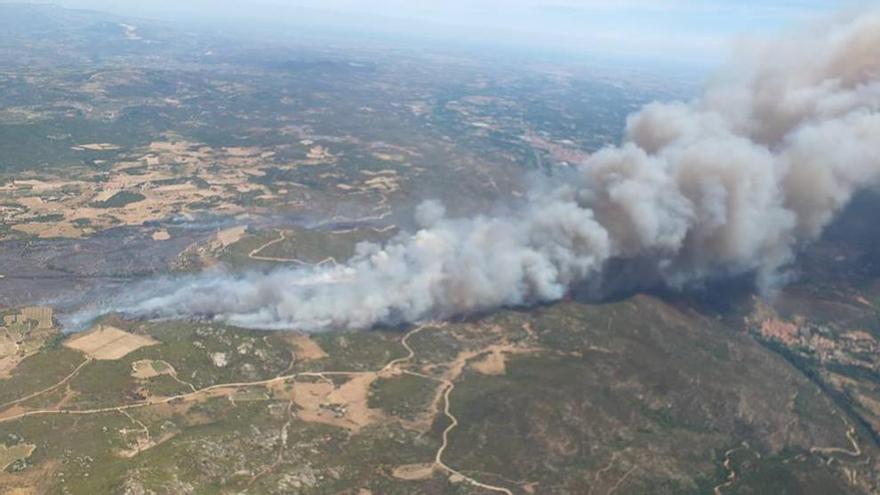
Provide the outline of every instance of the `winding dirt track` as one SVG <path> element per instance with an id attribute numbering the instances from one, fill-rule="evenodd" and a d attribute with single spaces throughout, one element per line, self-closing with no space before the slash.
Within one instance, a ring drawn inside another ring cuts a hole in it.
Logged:
<path id="1" fill-rule="evenodd" d="M 505 488 L 480 482 L 454 469 L 444 462 L 442 457 L 449 444 L 449 433 L 459 425 L 457 418 L 452 414 L 450 396 L 455 387 L 452 382 L 447 382 L 448 385 L 444 394 L 444 399 L 445 403 L 444 410 L 444 414 L 450 419 L 451 423 L 443 432 L 442 443 L 435 456 L 435 464 L 439 467 L 450 473 L 451 475 L 459 477 L 474 486 L 496 492 L 504 493 L 508 495 L 514 495 L 511 491 Z"/>
<path id="2" fill-rule="evenodd" d="M 862 455 L 862 451 L 857 441 L 855 428 L 847 424 L 848 428 L 846 434 L 847 438 L 852 446 L 852 450 L 834 447 L 811 447 L 810 452 L 814 454 L 822 454 L 826 455 L 833 454 L 840 454 L 852 457 L 858 457 Z"/>
<path id="3" fill-rule="evenodd" d="M 87 415 L 111 413 L 119 413 L 128 416 L 128 411 L 175 402 L 189 402 L 218 391 L 223 391 L 222 395 L 228 395 L 240 388 L 267 386 L 295 380 L 299 377 L 315 377 L 324 378 L 328 375 L 357 375 L 366 373 L 385 374 L 396 372 L 413 375 L 443 384 L 445 388 L 443 393 L 444 405 L 443 413 L 451 422 L 442 433 L 442 443 L 435 454 L 434 465 L 456 479 L 461 480 L 479 488 L 508 495 L 514 495 L 512 491 L 506 488 L 481 482 L 449 466 L 442 458 L 449 445 L 449 435 L 460 424 L 452 412 L 451 395 L 456 385 L 450 380 L 434 377 L 400 367 L 409 362 L 417 355 L 408 342 L 408 338 L 430 327 L 426 323 L 408 332 L 401 340 L 401 344 L 407 352 L 407 356 L 392 360 L 379 370 L 374 372 L 352 372 L 338 371 L 302 372 L 283 375 L 268 379 L 249 382 L 236 382 L 213 385 L 191 392 L 158 399 L 153 399 L 116 406 L 87 409 L 64 409 L 60 408 L 33 410 L 7 415 L 14 411 L 10 407 L 56 389 L 73 378 L 84 367 L 92 361 L 91 357 L 81 364 L 70 374 L 52 386 L 1 406 L 0 423 L 6 423 L 34 416 L 55 415 Z M 280 464 L 283 454 L 283 447 L 279 452 L 279 457 L 274 464 L 256 476 L 252 481 L 269 472 Z M 282 444 L 286 443 L 285 434 L 290 422 L 290 417 L 282 430 Z"/>
<path id="4" fill-rule="evenodd" d="M 279 231 L 279 238 L 267 242 L 251 251 L 248 255 L 249 258 L 260 261 L 281 262 L 294 262 L 299 261 L 292 259 L 260 256 L 259 253 L 273 245 L 283 242 L 287 239 L 286 235 L 284 231 Z"/>
<path id="5" fill-rule="evenodd" d="M 58 388 L 72 379 L 80 372 L 82 368 L 93 361 L 93 359 L 89 357 L 74 369 L 71 373 L 55 384 L 39 391 L 1 405 L 0 406 L 0 410 L 16 405 L 44 394 L 52 391 Z"/>
<path id="6" fill-rule="evenodd" d="M 714 487 L 713 495 L 723 495 L 723 490 L 732 486 L 735 482 L 737 478 L 737 474 L 732 466 L 732 460 L 731 456 L 737 451 L 741 450 L 748 447 L 736 447 L 725 452 L 725 456 L 723 466 L 728 473 L 728 475 L 725 482 Z"/>
<path id="7" fill-rule="evenodd" d="M 330 263 L 336 264 L 337 262 L 335 258 L 329 257 L 317 263 L 311 263 L 295 258 L 286 258 L 272 257 L 259 255 L 259 253 L 273 245 L 283 242 L 288 238 L 283 230 L 279 230 L 279 238 L 267 242 L 251 251 L 248 255 L 249 258 L 254 260 L 281 263 L 293 263 L 305 266 L 319 266 Z"/>
<path id="8" fill-rule="evenodd" d="M 838 447 L 811 447 L 808 451 L 812 454 L 827 456 L 836 454 L 856 458 L 861 456 L 863 452 L 856 438 L 856 429 L 844 420 L 845 427 L 847 427 L 846 436 L 852 446 L 852 450 Z M 747 450 L 751 447 L 745 442 L 742 446 L 728 450 L 725 454 L 723 465 L 728 474 L 725 482 L 714 487 L 714 495 L 723 495 L 723 491 L 733 486 L 738 477 L 737 473 L 733 468 L 733 460 L 731 456 L 736 452 L 742 450 Z"/>
<path id="9" fill-rule="evenodd" d="M 445 390 L 443 394 L 444 400 L 444 415 L 450 420 L 450 424 L 444 430 L 442 436 L 442 443 L 435 455 L 434 464 L 451 475 L 465 481 L 474 486 L 496 492 L 514 495 L 509 489 L 480 482 L 451 467 L 443 461 L 443 456 L 449 444 L 449 435 L 459 424 L 458 420 L 452 413 L 450 396 L 456 385 L 451 381 L 400 368 L 401 365 L 410 361 L 415 357 L 415 352 L 408 342 L 409 338 L 425 329 L 428 325 L 422 325 L 406 334 L 401 341 L 401 345 L 408 351 L 408 355 L 389 362 L 381 371 L 385 371 L 395 369 L 401 372 L 444 384 Z"/>

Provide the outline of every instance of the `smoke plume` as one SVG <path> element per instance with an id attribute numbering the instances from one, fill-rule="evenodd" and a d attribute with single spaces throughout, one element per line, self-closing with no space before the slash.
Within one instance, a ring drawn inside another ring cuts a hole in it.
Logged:
<path id="1" fill-rule="evenodd" d="M 420 231 L 397 237 L 383 246 L 362 243 L 353 259 L 341 266 L 306 269 L 284 268 L 257 274 L 212 273 L 167 280 L 133 291 L 121 311 L 136 316 L 166 318 L 202 317 L 251 328 L 320 330 L 334 327 L 360 328 L 472 313 L 507 306 L 518 306 L 560 300 L 573 286 L 594 280 L 611 260 L 634 260 L 648 264 L 663 283 L 678 286 L 709 276 L 755 273 L 759 283 L 771 286 L 791 261 L 798 245 L 815 239 L 857 192 L 880 183 L 880 12 L 871 12 L 750 48 L 750 54 L 717 76 L 702 98 L 689 103 L 653 103 L 630 117 L 622 145 L 601 150 L 571 171 L 564 181 L 549 178 L 536 185 L 524 203 L 506 215 L 448 218 L 441 204 L 426 202 L 416 211 Z"/>

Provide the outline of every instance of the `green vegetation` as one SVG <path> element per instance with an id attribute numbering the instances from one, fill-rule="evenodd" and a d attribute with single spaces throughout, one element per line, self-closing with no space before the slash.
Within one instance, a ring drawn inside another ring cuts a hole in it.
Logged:
<path id="1" fill-rule="evenodd" d="M 842 483 L 839 477 L 825 464 L 809 458 L 770 456 L 770 457 L 745 463 L 734 463 L 734 469 L 738 475 L 737 481 L 731 492 L 738 494 L 818 495 L 834 494 L 847 495 L 858 493 Z"/>
<path id="2" fill-rule="evenodd" d="M 502 341 L 543 348 L 507 356 L 505 374 L 486 375 L 466 364 L 456 376 L 448 410 L 458 419 L 442 459 L 448 465 L 486 483 L 517 489 L 530 482 L 548 494 L 585 493 L 592 488 L 608 491 L 623 478 L 620 493 L 707 493 L 727 480 L 726 455 L 738 480 L 729 493 L 764 493 L 786 487 L 812 493 L 843 493 L 835 469 L 810 452 L 809 447 L 841 445 L 847 438 L 844 424 L 835 417 L 834 407 L 815 387 L 757 344 L 737 343 L 738 359 L 724 359 L 723 344 L 744 336 L 720 331 L 706 320 L 684 314 L 654 298 L 640 298 L 596 307 L 564 302 L 529 314 L 507 311 L 471 322 L 423 329 L 407 338 L 416 355 L 399 363 L 402 369 L 441 375 L 452 371 L 451 363 Z M 9 436 L 8 445 L 29 444 L 38 446 L 29 459 L 14 464 L 19 471 L 0 476 L 0 490 L 60 459 L 57 476 L 46 478 L 44 492 L 66 490 L 73 494 L 100 493 L 123 485 L 162 493 L 177 492 L 184 483 L 203 493 L 250 490 L 256 493 L 335 493 L 359 486 L 377 493 L 480 494 L 466 482 L 453 483 L 438 470 L 421 480 L 405 481 L 392 475 L 397 467 L 432 462 L 449 422 L 442 394 L 438 410 L 432 406 L 442 383 L 397 371 L 370 381 L 366 405 L 382 414 L 358 431 L 309 421 L 296 398 L 295 383 L 243 386 L 190 400 L 177 399 L 166 404 L 81 415 L 53 414 L 0 423 L 0 439 Z M 26 402 L 28 407 L 84 409 L 136 403 L 152 397 L 171 397 L 218 384 L 256 381 L 298 371 L 351 371 L 361 378 L 408 354 L 400 342 L 403 332 L 331 332 L 312 336 L 328 357 L 291 363 L 293 347 L 286 336 L 202 323 L 129 323 L 113 320 L 113 325 L 154 336 L 161 344 L 142 348 L 117 361 L 90 362 L 64 387 Z M 6 383 L 18 384 L 14 395 L 45 386 L 81 361 L 59 366 L 65 355 L 80 357 L 56 345 L 27 360 Z M 332 389 L 354 383 L 351 375 L 307 376 L 296 381 Z M 768 442 L 778 425 L 798 425 L 805 420 L 817 428 L 790 427 L 788 450 L 777 452 Z M 340 398 L 315 398 L 315 406 L 325 415 L 353 414 L 354 404 L 339 404 Z M 180 382 L 168 373 L 141 380 L 132 377 L 132 363 L 149 359 L 156 372 L 175 370 Z M 749 409 L 752 421 L 745 429 L 730 401 Z M 46 374 L 25 387 L 20 384 L 20 369 Z M 56 370 L 48 374 L 48 362 L 39 357 L 49 356 Z M 845 459 L 847 468 L 858 468 L 857 459 Z M 418 421 L 433 418 L 429 428 Z M 750 450 L 736 450 L 745 441 Z"/>
<path id="3" fill-rule="evenodd" d="M 15 462 L 22 461 L 28 458 L 36 447 L 37 446 L 26 444 L 20 444 L 12 446 L 8 446 L 0 444 L 0 469 L 4 469 Z"/>
<path id="4" fill-rule="evenodd" d="M 233 266 L 252 266 L 256 264 L 264 264 L 270 266 L 278 263 L 271 260 L 287 260 L 291 263 L 297 261 L 304 264 L 314 264 L 334 261 L 342 263 L 354 254 L 356 245 L 361 242 L 382 242 L 393 235 L 395 231 L 379 232 L 372 229 L 359 229 L 337 233 L 311 229 L 298 228 L 283 230 L 283 239 L 279 232 L 274 230 L 264 231 L 250 235 L 226 248 L 219 256 L 226 263 Z"/>
<path id="5" fill-rule="evenodd" d="M 400 376 L 376 381 L 371 387 L 369 399 L 369 407 L 380 409 L 393 416 L 408 420 L 414 420 L 430 411 L 430 406 L 437 391 L 442 385 L 435 381 L 412 375 L 405 374 Z"/>
<path id="6" fill-rule="evenodd" d="M 49 223 L 58 221 L 64 218 L 64 214 L 48 214 L 46 215 L 42 215 L 33 217 L 31 221 L 35 223 Z"/>
<path id="7" fill-rule="evenodd" d="M 121 191 L 108 198 L 107 200 L 93 203 L 92 206 L 96 208 L 119 208 L 124 206 L 142 201 L 147 198 L 144 195 L 137 192 Z"/>
<path id="8" fill-rule="evenodd" d="M 0 466 L 0 494 L 26 487 L 35 493 L 218 494 L 484 495 L 467 478 L 509 489 L 516 494 L 641 494 L 866 494 L 879 492 L 880 343 L 880 322 L 875 203 L 862 204 L 858 247 L 821 240 L 800 257 L 801 282 L 768 303 L 781 319 L 798 322 L 798 341 L 787 343 L 761 335 L 761 321 L 751 321 L 753 301 L 740 301 L 726 291 L 627 297 L 594 305 L 573 302 L 477 315 L 410 333 L 411 358 L 400 341 L 412 328 L 328 332 L 312 336 L 327 356 L 299 351 L 288 334 L 245 330 L 209 322 L 107 322 L 160 341 L 113 361 L 85 362 L 86 356 L 54 341 L 20 344 L 33 325 L 9 324 L 7 352 L 33 353 L 0 379 Z M 372 229 L 410 219 L 410 206 L 427 197 L 443 200 L 453 216 L 488 210 L 518 195 L 524 170 L 555 169 L 620 138 L 628 112 L 642 101 L 681 95 L 680 89 L 637 73 L 597 77 L 588 66 L 498 63 L 462 54 L 454 58 L 353 48 L 344 52 L 226 38 L 205 32 L 180 33 L 173 26 L 129 19 L 141 40 L 131 40 L 123 19 L 44 5 L 0 5 L 0 202 L 6 215 L 0 233 L 9 242 L 4 283 L 28 279 L 6 293 L 36 299 L 56 298 L 56 276 L 70 277 L 75 291 L 120 273 L 161 271 L 168 261 L 192 270 L 217 262 L 239 270 L 346 260 L 361 242 L 383 242 L 398 231 Z M 250 224 L 245 237 L 227 246 L 202 231 L 230 221 Z M 166 256 L 121 256 L 122 251 L 167 231 Z M 491 374 L 478 362 L 499 345 L 504 365 Z M 148 361 L 158 376 L 131 374 L 136 361 Z M 398 467 L 423 467 L 418 480 L 401 479 Z M 173 226 L 175 219 L 192 217 L 213 227 Z M 102 210 L 87 218 L 70 217 L 85 205 Z M 460 477 L 431 464 L 438 454 Z M 58 235 L 86 236 L 83 240 L 36 239 Z M 103 191 L 126 189 L 96 203 Z M 168 260 L 184 248 L 186 259 Z"/>
<path id="9" fill-rule="evenodd" d="M 163 361 L 151 361 L 151 367 L 158 373 L 164 373 L 171 370 L 171 368 L 168 364 Z"/>
<path id="10" fill-rule="evenodd" d="M 85 361 L 85 357 L 80 353 L 64 348 L 49 348 L 30 357 L 21 362 L 12 372 L 10 377 L 2 380 L 0 388 L 0 403 L 6 403 L 42 390 L 53 385 L 74 371 L 76 367 Z"/>
<path id="11" fill-rule="evenodd" d="M 307 364 L 307 368 L 317 370 L 360 371 L 377 370 L 392 360 L 406 355 L 405 350 L 398 344 L 403 333 L 371 331 L 372 332 L 331 332 L 315 334 L 312 338 L 329 356 L 317 362 Z"/>

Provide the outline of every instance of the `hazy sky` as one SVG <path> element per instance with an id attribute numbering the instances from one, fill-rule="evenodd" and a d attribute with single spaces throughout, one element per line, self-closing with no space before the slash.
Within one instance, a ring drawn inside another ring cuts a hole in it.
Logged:
<path id="1" fill-rule="evenodd" d="M 224 20 L 246 24 L 256 22 L 295 26 L 312 25 L 320 28 L 353 33 L 380 33 L 453 39 L 461 43 L 493 43 L 613 57 L 631 57 L 707 63 L 724 54 L 730 39 L 744 35 L 761 35 L 832 12 L 867 3 L 856 0 L 264 0 L 244 1 L 222 0 L 55 0 L 64 6 L 85 7 L 143 16 L 186 20 L 194 16 L 207 20 Z"/>

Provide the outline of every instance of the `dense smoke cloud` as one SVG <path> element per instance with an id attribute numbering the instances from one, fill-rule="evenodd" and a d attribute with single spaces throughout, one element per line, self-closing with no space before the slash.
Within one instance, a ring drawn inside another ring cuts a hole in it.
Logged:
<path id="1" fill-rule="evenodd" d="M 441 205 L 428 201 L 417 210 L 420 228 L 415 234 L 400 236 L 385 245 L 363 244 L 345 266 L 304 269 L 283 268 L 267 273 L 239 275 L 212 273 L 166 281 L 134 290 L 122 311 L 135 316 L 170 318 L 206 317 L 246 327 L 318 330 L 337 327 L 358 328 L 447 317 L 501 307 L 553 301 L 562 298 L 573 286 L 595 279 L 611 259 L 647 261 L 661 281 L 676 286 L 709 276 L 755 273 L 761 284 L 772 284 L 792 258 L 797 244 L 814 240 L 857 191 L 880 183 L 880 13 L 874 12 L 752 49 L 753 56 L 732 66 L 700 99 L 690 103 L 652 104 L 630 117 L 623 145 L 602 150 L 577 167 L 563 183 L 548 179 L 536 186 L 523 205 L 504 216 L 480 216 L 465 219 L 447 218 Z"/>

